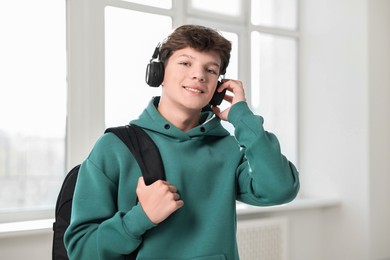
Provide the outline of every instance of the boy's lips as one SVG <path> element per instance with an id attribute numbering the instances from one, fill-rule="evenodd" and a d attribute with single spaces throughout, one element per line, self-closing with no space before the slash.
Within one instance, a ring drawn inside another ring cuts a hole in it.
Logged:
<path id="1" fill-rule="evenodd" d="M 200 89 L 195 87 L 183 86 L 183 88 L 189 91 L 196 93 L 204 93 L 204 91 Z"/>

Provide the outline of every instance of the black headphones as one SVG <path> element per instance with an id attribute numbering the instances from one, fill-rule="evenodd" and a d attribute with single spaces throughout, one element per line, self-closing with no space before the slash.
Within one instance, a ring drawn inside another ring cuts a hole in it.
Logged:
<path id="1" fill-rule="evenodd" d="M 149 63 L 147 66 L 146 71 L 145 80 L 148 85 L 152 87 L 159 87 L 163 81 L 164 77 L 164 64 L 163 62 L 158 60 L 156 61 L 154 60 L 158 59 L 160 51 L 160 44 L 161 46 L 160 42 L 156 47 Z"/>

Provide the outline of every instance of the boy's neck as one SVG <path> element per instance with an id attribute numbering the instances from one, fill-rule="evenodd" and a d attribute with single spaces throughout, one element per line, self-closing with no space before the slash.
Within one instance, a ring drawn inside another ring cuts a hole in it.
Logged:
<path id="1" fill-rule="evenodd" d="M 166 106 L 160 99 L 160 102 L 157 109 L 158 109 L 159 113 L 168 121 L 176 127 L 184 132 L 186 132 L 199 125 L 200 113 L 201 111 L 188 110 L 180 109 L 176 108 L 176 109 L 171 106 Z"/>

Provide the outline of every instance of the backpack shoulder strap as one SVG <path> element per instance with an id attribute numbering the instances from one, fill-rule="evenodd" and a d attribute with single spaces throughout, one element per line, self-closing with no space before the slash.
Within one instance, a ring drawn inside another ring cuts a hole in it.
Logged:
<path id="1" fill-rule="evenodd" d="M 141 169 L 144 179 L 146 185 L 150 185 L 158 179 L 165 180 L 165 174 L 163 165 L 160 153 L 157 147 L 154 142 L 150 137 L 143 129 L 136 125 L 131 125 L 124 126 L 114 127 L 106 129 L 105 133 L 110 132 L 116 135 L 124 142 L 131 152 L 139 165 Z"/>

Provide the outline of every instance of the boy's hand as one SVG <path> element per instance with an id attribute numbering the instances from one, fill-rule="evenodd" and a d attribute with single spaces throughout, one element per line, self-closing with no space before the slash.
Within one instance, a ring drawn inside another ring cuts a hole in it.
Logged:
<path id="1" fill-rule="evenodd" d="M 136 190 L 137 195 L 140 203 L 144 211 L 151 221 L 155 224 L 157 224 L 163 221 L 174 212 L 178 209 L 182 207 L 184 203 L 177 192 L 177 188 L 166 181 L 159 180 L 148 186 L 145 183 L 143 177 L 139 177 L 138 184 Z"/>

